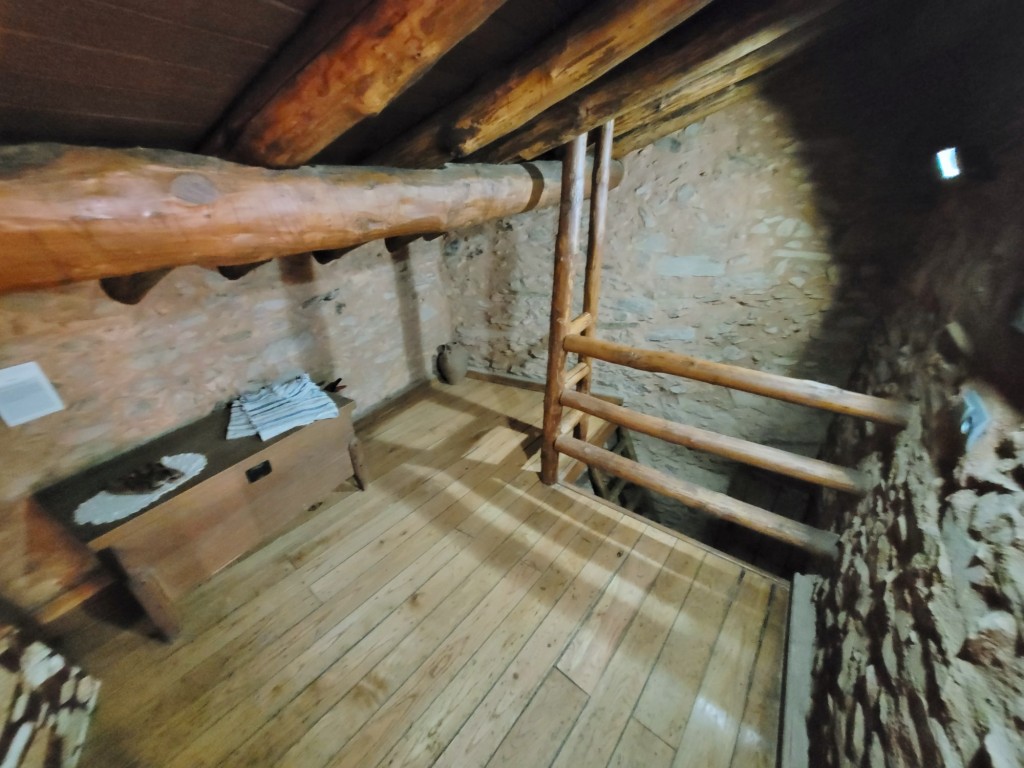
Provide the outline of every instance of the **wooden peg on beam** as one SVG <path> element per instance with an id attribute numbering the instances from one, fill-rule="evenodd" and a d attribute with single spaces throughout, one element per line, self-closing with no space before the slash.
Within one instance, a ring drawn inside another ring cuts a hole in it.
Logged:
<path id="1" fill-rule="evenodd" d="M 238 280 L 245 276 L 259 267 L 269 262 L 269 260 L 264 260 L 245 264 L 220 266 L 216 269 L 222 276 L 229 280 L 234 281 Z"/>
<path id="2" fill-rule="evenodd" d="M 172 268 L 162 268 L 160 269 L 127 275 L 102 278 L 100 282 L 101 288 L 108 297 L 120 303 L 128 305 L 136 305 L 170 272 Z"/>

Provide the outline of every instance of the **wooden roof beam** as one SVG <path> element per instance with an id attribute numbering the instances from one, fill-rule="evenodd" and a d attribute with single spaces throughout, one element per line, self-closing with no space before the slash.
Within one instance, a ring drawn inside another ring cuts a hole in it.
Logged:
<path id="1" fill-rule="evenodd" d="M 606 0 L 573 20 L 511 66 L 481 80 L 468 94 L 442 110 L 393 144 L 371 155 L 370 163 L 411 167 L 434 167 L 453 159 L 465 158 L 518 128 L 537 115 L 601 76 L 692 16 L 711 0 Z"/>
<path id="2" fill-rule="evenodd" d="M 742 83 L 730 86 L 694 104 L 681 107 L 677 110 L 670 110 L 661 117 L 615 138 L 613 157 L 622 158 L 634 151 L 641 149 L 704 118 L 732 104 L 743 100 L 756 94 L 762 81 L 762 77 L 756 77 Z"/>
<path id="3" fill-rule="evenodd" d="M 180 152 L 84 148 L 45 144 L 0 148 L 0 291 L 23 290 L 82 280 L 109 278 L 184 265 L 232 265 L 306 252 L 342 248 L 379 238 L 463 227 L 557 203 L 561 184 L 561 163 L 553 162 L 524 165 L 458 165 L 439 170 L 404 170 L 357 167 L 309 167 L 292 170 L 270 171 Z M 613 185 L 621 179 L 621 163 L 613 166 Z"/>
<path id="4" fill-rule="evenodd" d="M 711 114 L 705 110 L 714 97 L 737 85 L 767 73 L 774 67 L 790 58 L 820 38 L 836 17 L 827 17 L 801 28 L 721 69 L 699 78 L 688 79 L 678 88 L 665 95 L 620 114 L 616 121 L 617 135 L 623 135 L 661 121 L 668 117 L 673 117 L 703 102 L 705 107 L 704 114 Z M 749 93 L 749 89 L 733 90 L 728 103 L 735 101 L 740 93 Z M 719 100 L 719 106 L 723 106 L 727 101 Z"/>
<path id="5" fill-rule="evenodd" d="M 280 54 L 279 59 L 263 79 L 258 79 L 212 137 L 208 148 L 230 159 L 275 168 L 294 167 L 303 164 L 363 119 L 376 115 L 437 63 L 440 58 L 497 11 L 507 0 L 376 0 L 362 4 L 362 11 L 325 44 L 320 24 L 314 23 Z M 308 56 L 308 48 L 320 41 L 321 51 L 295 72 L 295 61 Z M 327 13 L 343 3 L 327 3 Z M 339 19 L 330 15 L 327 22 L 337 24 Z"/>
<path id="6" fill-rule="evenodd" d="M 479 153 L 473 159 L 491 162 L 503 162 L 535 158 L 563 144 L 574 136 L 594 129 L 612 118 L 616 118 L 618 134 L 631 129 L 622 125 L 622 116 L 657 100 L 685 92 L 693 104 L 778 62 L 778 57 L 770 53 L 781 40 L 813 27 L 819 33 L 824 19 L 830 17 L 840 4 L 840 0 L 778 0 L 766 6 L 753 4 L 744 15 L 718 14 L 707 24 L 699 25 L 699 21 L 676 30 L 616 69 L 541 114 L 525 126 Z"/>
<path id="7" fill-rule="evenodd" d="M 506 0 L 354 0 L 350 2 L 323 2 L 271 63 L 247 88 L 243 95 L 200 147 L 202 153 L 267 167 L 279 168 L 300 166 L 360 121 L 375 115 L 436 64 L 439 59 L 503 5 Z M 108 296 L 123 303 L 137 304 L 170 270 L 107 279 L 101 284 Z M 220 274 L 234 281 L 266 262 L 224 266 Z"/>

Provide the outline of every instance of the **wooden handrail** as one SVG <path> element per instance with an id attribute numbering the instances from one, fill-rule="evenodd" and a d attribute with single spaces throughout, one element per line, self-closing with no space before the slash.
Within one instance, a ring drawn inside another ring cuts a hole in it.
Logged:
<path id="1" fill-rule="evenodd" d="M 832 559 L 836 558 L 839 536 L 784 517 L 725 495 L 670 476 L 603 449 L 568 436 L 561 436 L 555 440 L 555 449 L 582 462 L 629 481 L 678 500 L 692 507 L 798 547 L 814 555 Z"/>
<path id="2" fill-rule="evenodd" d="M 672 352 L 646 350 L 578 335 L 565 337 L 563 345 L 565 351 L 644 371 L 665 373 L 749 392 L 780 400 L 903 427 L 910 421 L 910 406 L 904 403 L 852 392 L 836 387 L 808 380 L 791 378 L 783 376 L 700 359 Z"/>
<path id="3" fill-rule="evenodd" d="M 727 436 L 634 411 L 573 390 L 567 386 L 560 399 L 564 406 L 580 410 L 608 422 L 680 445 L 720 456 L 808 482 L 845 492 L 863 495 L 867 489 L 867 482 L 862 474 L 854 470 L 733 437 Z"/>

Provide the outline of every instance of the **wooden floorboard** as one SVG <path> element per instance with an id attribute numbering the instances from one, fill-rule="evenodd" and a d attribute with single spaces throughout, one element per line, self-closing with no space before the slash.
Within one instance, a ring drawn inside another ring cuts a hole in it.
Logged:
<path id="1" fill-rule="evenodd" d="M 589 766 L 774 766 L 788 594 L 785 584 L 564 485 L 544 487 L 529 467 L 538 447 L 542 393 L 471 379 L 456 387 L 429 385 L 361 426 L 360 434 L 372 480 L 365 493 L 345 485 L 294 529 L 200 587 L 183 605 L 184 631 L 177 643 L 168 646 L 148 636 L 143 618 L 122 627 L 82 617 L 67 622 L 66 651 L 104 684 L 82 766 L 332 766 Z"/>

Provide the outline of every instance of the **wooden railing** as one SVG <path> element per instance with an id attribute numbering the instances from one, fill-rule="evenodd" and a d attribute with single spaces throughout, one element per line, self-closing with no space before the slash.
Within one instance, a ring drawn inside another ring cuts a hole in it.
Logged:
<path id="1" fill-rule="evenodd" d="M 908 405 L 815 382 L 704 360 L 677 353 L 640 349 L 595 338 L 613 126 L 610 122 L 601 129 L 595 154 L 582 314 L 570 319 L 573 263 L 579 251 L 583 201 L 586 137 L 581 135 L 566 147 L 555 258 L 545 402 L 541 479 L 548 484 L 558 481 L 558 454 L 564 454 L 597 469 L 678 500 L 694 508 L 796 546 L 818 557 L 835 557 L 838 536 L 669 475 L 588 443 L 588 416 L 678 444 L 846 493 L 863 494 L 868 490 L 865 478 L 855 470 L 630 410 L 590 395 L 594 359 L 639 370 L 669 374 L 898 427 L 906 427 L 911 413 Z M 577 355 L 577 364 L 567 371 L 568 355 Z"/>

